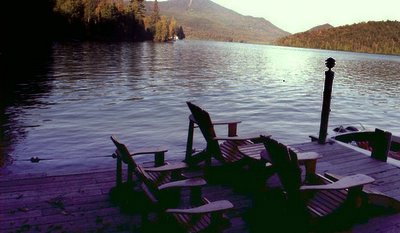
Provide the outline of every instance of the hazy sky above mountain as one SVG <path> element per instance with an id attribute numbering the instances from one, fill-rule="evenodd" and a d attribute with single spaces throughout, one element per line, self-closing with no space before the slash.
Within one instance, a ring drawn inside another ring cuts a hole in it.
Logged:
<path id="1" fill-rule="evenodd" d="M 316 26 L 328 23 L 334 26 L 338 26 L 366 21 L 396 20 L 400 22 L 400 0 L 336 0 L 332 1 L 312 0 L 248 0 L 244 1 L 240 0 L 211 0 L 216 3 L 241 14 L 264 18 L 280 28 L 291 33 L 295 33 L 304 31 Z"/>

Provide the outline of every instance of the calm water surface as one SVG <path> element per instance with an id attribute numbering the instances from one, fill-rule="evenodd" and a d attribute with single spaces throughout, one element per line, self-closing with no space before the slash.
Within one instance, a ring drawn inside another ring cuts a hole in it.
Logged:
<path id="1" fill-rule="evenodd" d="M 125 43 L 113 44 L 91 43 L 60 43 L 53 46 L 51 60 L 44 74 L 39 74 L 35 82 L 20 83 L 15 91 L 22 100 L 13 102 L 5 107 L 1 128 L 3 132 L 3 154 L 9 158 L 6 166 L 1 170 L 1 174 L 32 173 L 42 172 L 51 173 L 64 173 L 113 167 L 115 162 L 109 156 L 115 150 L 109 135 L 116 134 L 133 152 L 135 148 L 162 144 L 169 147 L 168 158 L 183 159 L 186 141 L 189 111 L 184 101 L 193 101 L 209 111 L 213 119 L 243 119 L 239 127 L 239 133 L 267 132 L 286 143 L 306 142 L 310 134 L 318 135 L 326 57 L 336 58 L 335 76 L 330 124 L 360 123 L 369 128 L 379 127 L 400 135 L 400 57 L 258 45 L 199 41 L 179 41 L 175 43 Z M 197 131 L 195 147 L 201 149 L 204 145 L 201 136 Z M 47 159 L 36 164 L 25 161 L 34 156 Z M 224 129 L 218 129 L 222 134 Z"/>

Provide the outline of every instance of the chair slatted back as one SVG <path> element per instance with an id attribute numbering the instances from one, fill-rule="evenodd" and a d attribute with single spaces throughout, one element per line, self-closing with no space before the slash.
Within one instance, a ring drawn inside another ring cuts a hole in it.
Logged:
<path id="1" fill-rule="evenodd" d="M 302 183 L 301 178 L 301 169 L 298 162 L 297 154 L 286 146 L 280 143 L 274 139 L 263 136 L 261 137 L 266 149 L 269 153 L 272 163 L 275 168 L 280 180 L 283 187 L 287 193 L 288 199 L 293 199 L 293 201 L 299 201 L 300 195 L 300 191 L 299 189 Z"/>
<path id="2" fill-rule="evenodd" d="M 116 153 L 124 163 L 130 165 L 128 166 L 132 166 L 132 169 L 135 169 L 137 166 L 137 164 L 133 159 L 126 145 L 122 143 L 121 144 L 114 134 L 112 137 L 111 135 L 111 139 L 116 147 L 117 148 Z"/>
<path id="3" fill-rule="evenodd" d="M 190 102 L 186 102 L 192 114 L 192 115 L 200 129 L 207 143 L 207 148 L 208 152 L 213 154 L 213 155 L 217 157 L 221 157 L 222 155 L 219 145 L 217 140 L 213 139 L 216 137 L 216 133 L 210 116 L 209 113 L 198 106 Z"/>
<path id="4" fill-rule="evenodd" d="M 151 186 L 156 187 L 163 184 L 171 181 L 172 177 L 171 172 L 146 172 L 144 168 L 137 164 L 133 158 L 132 157 L 130 152 L 125 144 L 119 142 L 116 136 L 111 136 L 111 139 L 117 148 L 116 153 L 124 163 L 126 163 L 135 174 L 137 176 L 142 180 L 145 181 Z"/>
<path id="5" fill-rule="evenodd" d="M 272 163 L 275 168 L 283 187 L 286 192 L 287 199 L 290 206 L 295 211 L 302 211 L 296 213 L 304 214 L 304 210 L 308 210 L 311 215 L 315 217 L 320 217 L 328 215 L 339 209 L 347 199 L 347 190 L 319 190 L 307 194 L 310 195 L 306 201 L 300 190 L 300 186 L 302 185 L 301 170 L 299 166 L 297 155 L 293 150 L 271 138 L 261 136 L 262 140 L 269 153 Z M 327 184 L 328 181 L 321 180 L 319 184 Z"/>

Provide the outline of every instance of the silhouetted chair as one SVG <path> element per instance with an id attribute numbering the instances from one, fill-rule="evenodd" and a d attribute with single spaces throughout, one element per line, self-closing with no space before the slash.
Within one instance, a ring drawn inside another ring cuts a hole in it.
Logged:
<path id="1" fill-rule="evenodd" d="M 298 163 L 298 159 L 296 153 L 286 146 L 268 137 L 261 137 L 263 142 L 269 153 L 273 167 L 275 168 L 280 181 L 283 188 L 290 212 L 300 219 L 307 216 L 302 223 L 306 226 L 310 223 L 323 217 L 334 216 L 350 216 L 356 212 L 364 203 L 364 194 L 362 191 L 364 185 L 374 182 L 373 178 L 362 174 L 358 174 L 344 177 L 335 182 L 331 182 L 321 175 L 315 174 L 319 179 L 314 179 L 315 184 L 310 184 L 304 185 L 301 176 L 301 170 Z"/>
<path id="2" fill-rule="evenodd" d="M 111 139 L 117 149 L 113 155 L 117 160 L 116 171 L 116 186 L 118 187 L 122 185 L 122 162 L 127 165 L 127 181 L 128 185 L 132 185 L 133 175 L 134 171 L 138 165 L 133 158 L 139 155 L 154 155 L 154 162 L 150 163 L 142 164 L 141 167 L 147 167 L 147 168 L 163 166 L 163 165 L 170 164 L 165 162 L 165 152 L 167 152 L 167 149 L 163 147 L 159 147 L 142 149 L 132 153 L 129 151 L 126 145 L 119 142 L 115 135 L 111 135 Z M 186 164 L 182 162 L 175 162 L 169 165 L 172 168 L 181 170 L 187 168 Z M 165 182 L 169 181 L 166 176 L 165 178 L 164 176 Z"/>
<path id="3" fill-rule="evenodd" d="M 147 223 L 147 216 L 150 211 L 155 211 L 159 214 L 167 213 L 173 216 L 182 228 L 187 232 L 196 232 L 210 228 L 217 229 L 217 226 L 224 222 L 223 213 L 228 210 L 233 208 L 233 204 L 226 200 L 210 202 L 201 195 L 201 186 L 205 186 L 206 182 L 203 178 L 196 178 L 186 179 L 182 173 L 182 169 L 186 168 L 186 164 L 182 163 L 168 164 L 156 167 L 144 167 L 136 163 L 129 152 L 128 148 L 117 140 L 115 136 L 112 136 L 111 139 L 117 148 L 115 153 L 117 158 L 119 158 L 128 165 L 128 178 L 134 172 L 140 183 L 141 187 L 149 201 L 153 204 L 152 207 L 142 205 L 141 211 L 143 223 Z M 188 204 L 187 202 L 184 209 L 179 206 L 182 203 L 180 191 L 185 188 L 190 189 L 190 199 Z M 166 151 L 162 150 L 154 150 L 157 151 Z"/>
<path id="4" fill-rule="evenodd" d="M 224 124 L 228 125 L 229 129 L 229 133 L 227 137 L 221 137 L 217 136 L 214 127 L 215 124 L 212 121 L 209 113 L 198 106 L 190 102 L 186 102 L 192 114 L 189 118 L 192 123 L 197 124 L 201 131 L 205 139 L 207 144 L 206 149 L 198 154 L 191 157 L 187 155 L 186 159 L 190 161 L 193 160 L 201 161 L 205 160 L 210 165 L 212 157 L 225 164 L 237 163 L 248 159 L 245 155 L 238 150 L 238 146 L 241 146 L 254 143 L 253 141 L 258 139 L 259 135 L 255 136 L 245 137 L 240 137 L 236 135 L 237 131 L 237 125 L 238 121 L 232 122 L 218 122 L 219 125 Z M 191 151 L 193 149 L 188 146 L 187 151 Z M 188 140 L 188 144 L 191 145 L 191 140 Z M 196 156 L 201 158 L 191 158 Z M 221 144 L 218 142 L 223 141 Z"/>
<path id="5" fill-rule="evenodd" d="M 136 170 L 138 176 L 142 182 L 141 185 L 142 189 L 155 208 L 156 212 L 160 215 L 166 213 L 173 217 L 181 228 L 186 232 L 216 232 L 223 229 L 220 227 L 225 227 L 228 220 L 224 216 L 225 212 L 233 208 L 232 203 L 226 200 L 223 200 L 211 202 L 209 200 L 202 196 L 201 187 L 207 184 L 202 178 L 194 178 L 170 182 L 159 185 L 158 180 L 153 178 L 150 174 L 150 172 L 164 170 L 162 167 L 150 169 L 144 169 L 137 165 Z M 190 189 L 189 200 L 186 202 L 179 198 L 179 194 L 182 189 Z M 147 223 L 147 216 L 143 215 L 142 221 Z"/>
<path id="6" fill-rule="evenodd" d="M 182 162 L 177 162 L 170 164 L 164 161 L 165 152 L 168 150 L 163 147 L 142 149 L 131 154 L 126 145 L 119 142 L 115 135 L 110 137 L 116 148 L 113 157 L 117 159 L 116 174 L 116 186 L 112 188 L 110 192 L 111 200 L 119 204 L 124 209 L 129 211 L 137 205 L 137 199 L 131 197 L 137 195 L 136 187 L 133 182 L 133 176 L 136 168 L 140 167 L 143 169 L 150 169 L 148 174 L 155 182 L 158 185 L 176 180 L 184 179 L 185 178 L 182 174 L 183 169 L 187 168 L 186 164 Z M 155 155 L 154 162 L 147 162 L 140 164 L 137 163 L 134 158 L 139 155 Z M 123 175 L 122 164 L 127 164 L 126 182 L 123 182 Z M 152 171 L 153 168 L 157 170 Z"/>

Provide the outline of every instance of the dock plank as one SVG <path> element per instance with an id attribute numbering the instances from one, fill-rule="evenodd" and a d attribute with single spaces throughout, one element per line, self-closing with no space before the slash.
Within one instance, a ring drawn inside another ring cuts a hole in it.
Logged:
<path id="1" fill-rule="evenodd" d="M 400 168 L 385 162 L 379 161 L 367 156 L 356 150 L 354 150 L 350 147 L 345 146 L 339 143 L 329 143 L 322 145 L 315 142 L 309 142 L 311 143 L 306 143 L 291 145 L 299 150 L 307 152 L 310 151 L 314 151 L 322 154 L 322 158 L 318 160 L 317 167 L 317 171 L 320 173 L 328 172 L 339 175 L 350 175 L 358 173 L 361 173 L 369 175 L 376 179 L 376 180 L 371 186 L 378 191 L 393 197 L 400 201 L 398 198 L 397 186 L 400 188 L 400 179 L 395 180 L 399 174 L 400 176 Z"/>
<path id="2" fill-rule="evenodd" d="M 111 167 L 110 170 L 52 176 L 41 174 L 37 176 L 18 176 L 0 177 L 0 232 L 143 232 L 140 213 L 136 212 L 127 213 L 110 200 L 109 191 L 115 184 L 115 170 Z M 400 172 L 399 168 L 389 164 L 375 160 L 356 151 L 337 143 L 328 143 L 324 145 L 320 145 L 314 142 L 308 142 L 290 145 L 300 152 L 316 151 L 323 156 L 317 163 L 317 171 L 321 173 L 328 172 L 344 175 L 359 173 L 364 173 L 370 175 L 376 179 L 371 187 L 400 201 Z M 237 189 L 228 185 L 211 183 L 203 188 L 203 195 L 212 201 L 227 199 L 235 205 L 234 209 L 226 214 L 232 224 L 224 232 L 248 232 L 261 231 L 256 228 L 267 224 L 270 230 L 276 230 L 283 223 L 273 220 L 267 223 L 266 219 L 274 219 L 274 215 L 279 216 L 280 207 L 280 201 L 273 199 L 277 196 L 267 193 L 279 187 L 277 176 L 272 176 L 266 183 L 266 194 L 250 195 L 244 190 Z M 400 214 L 393 214 L 388 216 L 380 216 L 362 224 L 355 225 L 350 231 L 355 232 L 385 232 L 381 229 L 400 233 Z M 271 199 L 269 206 L 258 206 L 260 199 Z M 189 175 L 196 176 L 204 172 L 193 171 Z M 188 199 L 189 191 L 183 191 L 184 198 Z M 157 219 L 153 214 L 150 221 Z"/>

